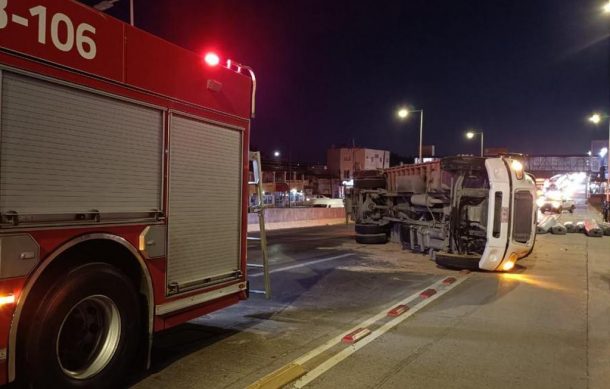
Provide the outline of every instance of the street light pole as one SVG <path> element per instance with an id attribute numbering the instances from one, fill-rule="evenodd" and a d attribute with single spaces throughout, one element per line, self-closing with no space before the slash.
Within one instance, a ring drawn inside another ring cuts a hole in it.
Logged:
<path id="1" fill-rule="evenodd" d="M 419 158 L 419 163 L 422 163 L 423 159 L 423 116 L 424 114 L 423 109 L 415 110 L 410 110 L 406 108 L 402 108 L 397 111 L 397 115 L 401 121 L 402 120 L 406 119 L 411 112 L 416 112 L 420 113 L 420 118 L 419 141 L 419 146 L 418 150 Z"/>
<path id="2" fill-rule="evenodd" d="M 605 170 L 606 176 L 607 174 L 606 199 L 606 203 L 610 205 L 610 151 L 610 118 L 608 118 L 608 128 L 609 126 L 608 139 L 607 163 L 607 167 Z"/>
<path id="3" fill-rule="evenodd" d="M 134 26 L 134 0 L 130 0 L 130 22 L 131 26 Z"/>
<path id="4" fill-rule="evenodd" d="M 591 116 L 588 120 L 596 125 L 600 123 L 604 118 L 608 120 L 608 145 L 606 153 L 607 161 L 608 164 L 605 170 L 605 174 L 607 175 L 605 195 L 606 195 L 606 202 L 610 204 L 610 172 L 607 170 L 610 170 L 610 116 L 606 115 L 603 115 L 596 113 Z M 607 4 L 610 5 L 610 2 Z M 609 11 L 610 13 L 610 6 Z"/>
<path id="5" fill-rule="evenodd" d="M 424 109 L 420 110 L 420 120 L 419 149 L 419 163 L 423 163 L 423 157 L 422 159 L 423 153 L 423 118 L 424 114 L 423 110 Z"/>
<path id="6" fill-rule="evenodd" d="M 471 131 L 473 130 L 466 132 L 466 137 L 469 139 L 473 139 L 476 135 L 480 135 L 480 156 L 483 157 L 484 157 L 484 135 L 483 131 Z"/>

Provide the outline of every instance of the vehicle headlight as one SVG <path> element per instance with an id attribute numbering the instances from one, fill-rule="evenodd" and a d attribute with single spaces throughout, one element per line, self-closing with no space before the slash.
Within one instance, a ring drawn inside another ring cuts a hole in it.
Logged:
<path id="1" fill-rule="evenodd" d="M 545 199 L 543 198 L 538 198 L 536 201 L 537 206 L 540 208 L 545 204 Z"/>
<path id="2" fill-rule="evenodd" d="M 515 172 L 517 179 L 523 179 L 524 175 L 524 169 L 523 165 L 520 161 L 516 160 L 512 160 L 511 165 L 512 168 Z"/>

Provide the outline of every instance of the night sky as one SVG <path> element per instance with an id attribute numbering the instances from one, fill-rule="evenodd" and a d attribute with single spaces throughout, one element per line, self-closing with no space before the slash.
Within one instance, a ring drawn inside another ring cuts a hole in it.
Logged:
<path id="1" fill-rule="evenodd" d="M 215 48 L 220 54 L 253 67 L 259 80 L 258 109 L 252 132 L 252 145 L 267 153 L 277 148 L 294 159 L 324 161 L 326 148 L 347 144 L 384 149 L 403 155 L 416 155 L 418 146 L 419 116 L 415 114 L 403 123 L 396 119 L 395 111 L 401 104 L 424 110 L 424 144 L 436 144 L 437 154 L 478 153 L 479 142 L 465 140 L 464 132 L 472 127 L 485 131 L 485 147 L 508 147 L 511 151 L 532 154 L 585 154 L 589 149 L 591 140 L 608 138 L 607 121 L 597 128 L 585 120 L 594 111 L 608 112 L 610 108 L 609 76 L 610 16 L 600 13 L 604 0 L 406 0 L 399 1 L 297 0 L 177 0 L 167 1 L 135 0 L 136 26 L 194 51 Z M 120 0 L 113 12 L 124 18 L 127 0 Z"/>

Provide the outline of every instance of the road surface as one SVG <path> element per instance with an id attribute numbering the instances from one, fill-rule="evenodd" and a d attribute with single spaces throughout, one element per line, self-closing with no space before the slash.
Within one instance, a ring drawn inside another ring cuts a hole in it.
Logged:
<path id="1" fill-rule="evenodd" d="M 520 261 L 514 272 L 507 274 L 475 272 L 468 274 L 439 268 L 424 256 L 404 251 L 396 244 L 361 246 L 352 241 L 353 227 L 328 227 L 269 232 L 273 295 L 270 301 L 257 294 L 239 305 L 205 316 L 157 336 L 153 351 L 152 370 L 134 380 L 134 388 L 243 388 L 266 384 L 271 387 L 287 383 L 285 387 L 330 388 L 346 387 L 357 388 L 475 388 L 482 387 L 509 388 L 606 388 L 610 379 L 610 238 L 589 238 L 580 234 L 539 236 L 535 250 L 530 258 Z M 342 337 L 361 326 L 372 333 L 352 345 L 344 343 Z M 401 303 L 410 307 L 407 312 L 397 318 L 387 317 L 386 313 Z M 581 208 L 573 215 L 564 214 L 564 218 L 583 219 L 592 211 Z M 254 288 L 262 288 L 262 278 L 254 269 L 251 279 Z M 425 300 L 418 294 L 430 287 L 439 293 Z M 256 262 L 260 255 L 251 242 L 250 260 Z M 452 285 L 441 284 L 448 276 L 457 279 Z"/>

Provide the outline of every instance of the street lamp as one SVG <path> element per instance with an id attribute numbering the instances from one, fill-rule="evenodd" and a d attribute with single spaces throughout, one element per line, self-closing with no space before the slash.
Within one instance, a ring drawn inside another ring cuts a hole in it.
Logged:
<path id="1" fill-rule="evenodd" d="M 476 135 L 480 135 L 480 156 L 483 157 L 484 155 L 484 135 L 483 131 L 471 131 L 473 130 L 469 131 L 466 134 L 467 139 L 473 139 Z"/>
<path id="2" fill-rule="evenodd" d="M 275 158 L 280 157 L 281 154 L 280 151 L 276 150 L 276 152 L 275 150 L 273 154 Z"/>
<path id="3" fill-rule="evenodd" d="M 610 148 L 610 120 L 608 120 L 609 129 L 608 137 L 609 147 L 602 150 L 599 155 L 602 158 L 607 155 L 608 159 L 608 165 L 605 172 L 607 176 L 606 195 L 606 201 L 610 203 L 610 172 L 607 171 L 610 169 L 610 154 L 608 151 Z M 601 123 L 602 119 L 609 119 L 608 115 L 603 115 L 595 113 L 587 119 L 593 123 L 597 125 Z M 610 12 L 610 2 L 607 4 L 608 8 L 608 12 Z M 604 150 L 605 149 L 605 153 Z"/>
<path id="4" fill-rule="evenodd" d="M 420 113 L 420 119 L 419 140 L 419 163 L 423 163 L 422 153 L 423 155 L 423 118 L 424 114 L 423 109 L 415 110 L 410 110 L 404 107 L 397 110 L 397 115 L 400 120 L 404 120 L 408 117 L 410 113 L 415 112 Z"/>
<path id="5" fill-rule="evenodd" d="M 602 8 L 603 12 L 606 13 L 610 13 L 610 0 L 609 2 L 605 4 Z"/>

